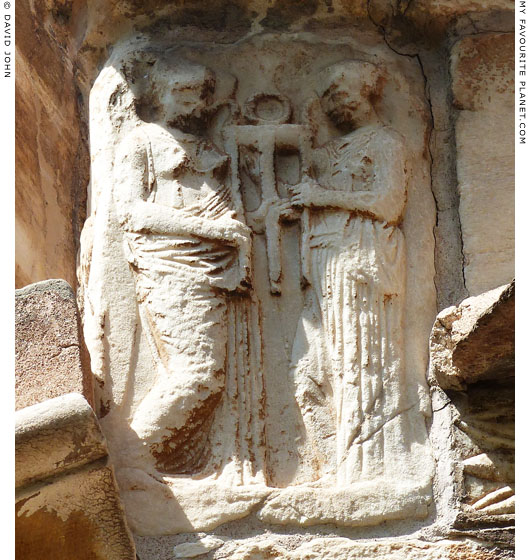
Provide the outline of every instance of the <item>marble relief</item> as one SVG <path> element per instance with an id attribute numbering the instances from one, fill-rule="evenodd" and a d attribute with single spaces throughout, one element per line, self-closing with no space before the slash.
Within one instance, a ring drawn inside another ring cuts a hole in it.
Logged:
<path id="1" fill-rule="evenodd" d="M 434 219 L 426 141 L 429 126 L 417 68 L 412 60 L 400 60 L 385 46 L 362 41 L 337 43 L 285 35 L 260 37 L 232 45 L 167 45 L 145 37 L 118 46 L 91 90 L 92 191 L 90 216 L 83 237 L 82 262 L 86 338 L 98 383 L 99 412 L 131 525 L 137 534 L 165 534 L 208 529 L 255 512 L 264 522 L 300 525 L 331 523 L 348 526 L 377 524 L 384 520 L 426 517 L 431 499 L 432 462 L 426 429 L 430 406 L 425 386 L 426 348 L 435 308 L 432 226 Z"/>

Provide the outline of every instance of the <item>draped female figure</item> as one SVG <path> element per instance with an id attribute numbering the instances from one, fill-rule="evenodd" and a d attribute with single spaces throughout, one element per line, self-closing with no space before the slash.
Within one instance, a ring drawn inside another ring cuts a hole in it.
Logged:
<path id="1" fill-rule="evenodd" d="M 299 323 L 292 359 L 296 395 L 306 431 L 305 449 L 312 457 L 310 471 L 313 480 L 330 478 L 340 486 L 388 474 L 399 458 L 408 456 L 405 449 L 408 409 L 403 348 L 403 308 L 406 274 L 405 241 L 400 225 L 407 198 L 407 156 L 405 140 L 398 132 L 380 122 L 373 106 L 380 77 L 374 65 L 362 61 L 333 65 L 324 71 L 321 82 L 320 96 L 322 108 L 342 134 L 315 151 L 313 167 L 316 179 L 308 179 L 293 188 L 292 204 L 308 208 L 309 216 L 306 237 L 310 287 L 305 308 Z"/>

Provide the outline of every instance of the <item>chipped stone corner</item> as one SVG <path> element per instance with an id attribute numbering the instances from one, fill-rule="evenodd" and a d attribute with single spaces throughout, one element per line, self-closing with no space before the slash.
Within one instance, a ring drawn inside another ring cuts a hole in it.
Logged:
<path id="1" fill-rule="evenodd" d="M 135 560 L 134 543 L 127 525 L 112 467 L 109 461 L 106 444 L 94 412 L 82 395 L 71 393 L 22 409 L 16 413 L 15 451 L 16 477 L 15 519 L 16 533 L 15 545 L 17 557 L 29 560 L 46 558 L 65 559 Z"/>
<path id="2" fill-rule="evenodd" d="M 514 547 L 515 490 L 514 375 L 515 281 L 468 299 L 439 313 L 432 331 L 430 345 L 430 381 L 433 398 L 433 429 L 431 433 L 438 457 L 435 487 L 444 511 L 441 521 L 445 533 L 454 537 L 469 536 L 510 548 Z"/>

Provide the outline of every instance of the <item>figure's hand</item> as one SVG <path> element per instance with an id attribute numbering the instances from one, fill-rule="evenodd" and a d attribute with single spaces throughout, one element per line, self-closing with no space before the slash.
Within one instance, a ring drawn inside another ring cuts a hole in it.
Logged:
<path id="1" fill-rule="evenodd" d="M 250 243 L 251 237 L 251 230 L 241 221 L 230 218 L 224 218 L 218 221 L 218 225 L 221 231 L 221 236 L 228 242 L 240 246 L 244 246 Z"/>
<path id="2" fill-rule="evenodd" d="M 324 190 L 317 182 L 311 179 L 307 179 L 302 182 L 289 188 L 289 189 L 292 194 L 291 202 L 292 206 L 307 207 L 317 206 L 319 201 L 319 196 Z"/>
<path id="3" fill-rule="evenodd" d="M 286 220 L 293 220 L 298 217 L 299 211 L 293 208 L 290 200 L 288 199 L 277 198 L 264 200 L 258 209 L 251 212 L 247 212 L 247 219 L 250 226 L 255 233 L 264 233 L 266 227 L 266 223 L 271 221 Z"/>
<path id="4" fill-rule="evenodd" d="M 296 207 L 294 209 L 290 199 L 283 199 L 279 198 L 273 203 L 268 211 L 273 213 L 276 219 L 288 221 L 297 219 L 299 216 L 299 211 Z"/>

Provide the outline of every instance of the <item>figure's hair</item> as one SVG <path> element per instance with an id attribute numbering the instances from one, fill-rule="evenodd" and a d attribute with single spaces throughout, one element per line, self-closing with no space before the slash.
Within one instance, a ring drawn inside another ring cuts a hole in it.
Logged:
<path id="1" fill-rule="evenodd" d="M 213 71 L 201 64 L 193 62 L 183 58 L 179 58 L 172 60 L 168 54 L 162 54 L 155 62 L 149 74 L 149 80 L 153 88 L 157 88 L 161 82 L 166 84 L 179 82 L 178 83 L 180 89 L 196 89 L 202 99 L 212 94 L 215 87 L 215 75 Z"/>
<path id="2" fill-rule="evenodd" d="M 163 109 L 161 101 L 162 95 L 168 88 L 191 92 L 195 93 L 199 101 L 207 101 L 212 95 L 215 89 L 215 75 L 212 70 L 201 64 L 193 62 L 185 58 L 179 53 L 151 47 L 146 47 L 128 53 L 119 66 L 122 75 L 135 100 L 136 113 L 141 120 L 149 122 L 157 119 Z"/>
<path id="3" fill-rule="evenodd" d="M 368 62 L 356 60 L 348 60 L 331 65 L 320 72 L 317 89 L 317 93 L 319 97 L 326 95 L 329 91 L 341 85 L 345 85 L 351 92 L 358 92 L 364 97 L 369 98 L 371 93 L 377 89 L 382 76 L 379 68 L 375 65 Z"/>

